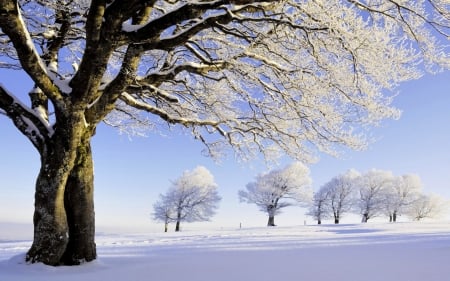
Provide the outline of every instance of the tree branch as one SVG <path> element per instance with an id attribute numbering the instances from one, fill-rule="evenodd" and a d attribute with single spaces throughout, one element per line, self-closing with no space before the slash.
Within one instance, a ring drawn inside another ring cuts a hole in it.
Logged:
<path id="1" fill-rule="evenodd" d="M 123 93 L 119 98 L 128 105 L 141 110 L 154 114 L 158 116 L 167 122 L 171 124 L 180 124 L 186 127 L 195 126 L 210 126 L 214 128 L 223 136 L 227 136 L 227 132 L 223 130 L 220 126 L 225 121 L 218 122 L 220 121 L 204 120 L 183 118 L 171 116 L 166 112 L 158 108 L 146 103 L 137 100 L 127 93 Z"/>
<path id="2" fill-rule="evenodd" d="M 53 134 L 53 130 L 45 119 L 35 113 L 24 105 L 4 88 L 1 84 L 0 86 L 0 107 L 4 112 L 13 122 L 20 132 L 26 136 L 39 151 L 43 150 L 47 139 Z"/>
<path id="3" fill-rule="evenodd" d="M 17 52 L 20 61 L 23 68 L 33 80 L 39 88 L 43 91 L 45 95 L 51 99 L 56 108 L 63 110 L 66 106 L 62 95 L 58 87 L 55 86 L 48 75 L 47 70 L 36 50 L 29 34 L 20 14 L 17 0 L 0 0 L 0 27 L 5 34 L 10 38 Z"/>

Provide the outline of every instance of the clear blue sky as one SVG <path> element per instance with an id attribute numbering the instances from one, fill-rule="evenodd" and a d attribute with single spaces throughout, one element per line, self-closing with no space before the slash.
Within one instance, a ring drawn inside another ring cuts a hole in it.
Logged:
<path id="1" fill-rule="evenodd" d="M 185 169 L 192 169 L 198 165 L 206 166 L 214 175 L 223 199 L 218 213 L 210 223 L 201 224 L 202 227 L 217 226 L 257 226 L 266 224 L 266 215 L 259 212 L 255 206 L 239 203 L 237 191 L 241 189 L 259 173 L 267 169 L 262 161 L 240 163 L 230 154 L 228 158 L 216 163 L 201 154 L 202 146 L 190 137 L 173 132 L 164 132 L 165 138 L 156 133 L 146 138 L 134 138 L 130 140 L 127 136 L 118 134 L 114 129 L 100 125 L 93 141 L 93 148 L 95 168 L 95 186 L 96 221 L 99 230 L 106 226 L 125 229 L 139 230 L 162 229 L 162 225 L 151 220 L 152 205 L 159 193 L 164 192 L 170 185 L 170 180 L 175 180 Z M 421 79 L 402 84 L 394 104 L 403 111 L 402 117 L 396 121 L 389 120 L 371 132 L 378 140 L 365 151 L 357 152 L 348 151 L 340 160 L 326 155 L 320 155 L 320 161 L 310 166 L 314 189 L 317 189 L 332 177 L 351 168 L 363 171 L 373 168 L 389 170 L 395 174 L 416 173 L 421 177 L 425 192 L 435 192 L 450 199 L 450 71 L 435 76 L 427 75 Z M 19 133 L 8 119 L 0 115 L 1 136 L 0 141 L 0 222 L 17 222 L 32 225 L 34 186 L 35 179 L 39 170 L 39 159 L 38 154 L 26 138 Z M 305 218 L 303 209 L 292 207 L 276 218 L 276 223 L 280 225 L 303 224 Z M 6 76 L 4 71 L 0 71 L 0 81 L 15 93 L 28 91 L 31 84 L 22 78 Z"/>

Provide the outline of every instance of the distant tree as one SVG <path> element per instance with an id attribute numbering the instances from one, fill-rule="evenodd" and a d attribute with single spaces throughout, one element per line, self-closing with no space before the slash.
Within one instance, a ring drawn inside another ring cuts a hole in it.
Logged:
<path id="1" fill-rule="evenodd" d="M 350 211 L 353 207 L 355 196 L 356 187 L 355 184 L 355 180 L 360 174 L 354 170 L 350 170 L 345 173 L 337 176 L 325 184 L 324 188 L 327 189 L 329 203 L 328 204 L 334 218 L 334 223 L 339 224 L 341 217 L 346 213 Z"/>
<path id="2" fill-rule="evenodd" d="M 425 218 L 436 218 L 438 217 L 447 211 L 449 206 L 449 202 L 442 197 L 438 195 L 434 194 L 427 195 L 422 193 L 413 203 L 409 205 L 406 211 L 409 216 L 415 220 L 419 221 Z"/>
<path id="3" fill-rule="evenodd" d="M 307 215 L 312 216 L 316 221 L 317 219 L 317 224 L 322 224 L 322 219 L 325 219 L 330 217 L 330 207 L 329 196 L 330 198 L 329 190 L 323 186 L 316 192 L 314 192 L 312 203 L 307 214 Z"/>
<path id="4" fill-rule="evenodd" d="M 174 215 L 174 210 L 172 202 L 170 202 L 166 195 L 160 194 L 160 199 L 154 203 L 153 208 L 154 211 L 152 215 L 154 220 L 164 222 L 164 232 L 168 232 L 168 226 L 170 222 L 174 221 L 175 216 Z"/>
<path id="5" fill-rule="evenodd" d="M 311 180 L 308 167 L 299 162 L 294 162 L 283 169 L 277 170 L 273 170 L 266 174 L 261 174 L 257 176 L 255 181 L 251 182 L 246 185 L 246 190 L 240 190 L 238 194 L 241 202 L 245 202 L 251 204 L 256 204 L 262 212 L 266 212 L 269 216 L 267 226 L 275 226 L 274 216 L 280 213 L 281 209 L 296 204 L 303 204 L 308 203 L 311 199 L 312 192 L 310 188 Z"/>
<path id="6" fill-rule="evenodd" d="M 162 130 L 174 127 L 187 130 L 196 139 L 204 143 L 207 154 L 213 156 L 222 155 L 224 147 L 232 147 L 243 159 L 262 153 L 268 158 L 283 153 L 301 161 L 309 161 L 319 150 L 334 154 L 341 145 L 356 149 L 364 148 L 367 142 L 359 128 L 367 128 L 386 118 L 397 118 L 400 112 L 392 107 L 393 89 L 401 82 L 419 78 L 424 69 L 433 71 L 449 65 L 447 42 L 450 24 L 448 0 L 388 1 L 367 1 L 333 0 L 325 1 L 217 0 L 213 1 L 73 0 L 0 0 L 0 67 L 7 73 L 0 78 L 4 82 L 20 72 L 33 83 L 32 89 L 14 92 L 7 89 L 6 83 L 0 83 L 0 117 L 6 118 L 26 137 L 39 153 L 41 163 L 35 186 L 34 240 L 25 258 L 29 263 L 42 262 L 49 265 L 78 264 L 96 259 L 93 164 L 91 142 L 98 125 L 103 122 L 131 133 L 149 129 Z"/>
<path id="7" fill-rule="evenodd" d="M 385 211 L 389 217 L 389 222 L 396 222 L 398 216 L 402 214 L 408 206 L 412 204 L 421 197 L 422 184 L 419 175 L 408 174 L 402 176 L 396 177 L 391 185 L 384 191 L 385 197 L 384 201 Z"/>
<path id="8" fill-rule="evenodd" d="M 362 222 L 365 223 L 371 218 L 377 216 L 383 212 L 384 206 L 384 201 L 386 197 L 386 192 L 390 187 L 393 183 L 394 177 L 390 171 L 385 171 L 373 169 L 356 178 L 354 183 L 358 186 L 359 198 L 356 199 L 356 206 L 359 210 L 362 216 Z"/>
<path id="9" fill-rule="evenodd" d="M 180 231 L 180 225 L 183 221 L 187 222 L 208 221 L 215 213 L 221 198 L 218 194 L 217 189 L 217 185 L 214 181 L 214 176 L 204 167 L 200 166 L 191 171 L 185 171 L 182 176 L 175 181 L 170 189 L 164 195 L 160 195 L 160 200 L 154 204 L 154 217 L 158 220 L 164 221 L 166 225 L 172 221 L 176 222 L 175 231 Z"/>

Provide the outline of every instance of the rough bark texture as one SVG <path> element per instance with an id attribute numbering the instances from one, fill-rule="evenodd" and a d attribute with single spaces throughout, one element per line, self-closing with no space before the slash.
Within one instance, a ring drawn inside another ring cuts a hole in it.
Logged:
<path id="1" fill-rule="evenodd" d="M 92 156 L 89 139 L 83 141 L 78 148 L 77 153 L 77 158 L 76 163 L 68 179 L 65 194 L 65 207 L 67 215 L 67 219 L 69 232 L 69 241 L 62 259 L 62 263 L 68 265 L 75 265 L 85 261 L 93 261 L 96 257 L 95 232 L 95 224 L 93 174 L 93 165 Z"/>
<path id="2" fill-rule="evenodd" d="M 32 246 L 27 254 L 26 259 L 29 262 L 42 262 L 49 265 L 58 265 L 68 243 L 68 231 L 67 218 L 64 203 L 64 195 L 68 172 L 63 168 L 68 166 L 69 158 L 63 150 L 54 149 L 47 154 L 41 155 L 42 165 L 36 184 L 35 201 L 35 210 L 33 219 L 34 227 L 34 238 Z"/>
<path id="3" fill-rule="evenodd" d="M 74 114 L 79 118 L 73 118 L 63 123 L 48 142 L 41 154 L 41 169 L 37 179 L 35 198 L 34 229 L 34 236 L 33 243 L 25 258 L 30 263 L 41 262 L 48 265 L 59 265 L 63 264 L 70 265 L 78 264 L 83 261 L 90 261 L 96 258 L 96 253 L 94 239 L 95 234 L 94 219 L 93 190 L 93 168 L 90 141 L 91 134 L 85 126 L 81 115 Z"/>

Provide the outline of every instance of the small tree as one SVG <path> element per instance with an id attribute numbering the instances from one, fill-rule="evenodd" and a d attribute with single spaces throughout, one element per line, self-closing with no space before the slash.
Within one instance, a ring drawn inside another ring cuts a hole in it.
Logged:
<path id="1" fill-rule="evenodd" d="M 327 189 L 329 204 L 328 204 L 333 215 L 335 224 L 339 224 L 341 218 L 343 214 L 351 210 L 353 206 L 354 200 L 355 184 L 355 180 L 360 174 L 354 170 L 350 170 L 345 173 L 341 175 L 335 177 L 325 184 L 324 188 Z"/>
<path id="2" fill-rule="evenodd" d="M 274 170 L 266 174 L 261 174 L 257 176 L 256 181 L 248 183 L 245 190 L 240 190 L 238 194 L 241 202 L 256 204 L 262 212 L 268 212 L 268 226 L 275 226 L 274 218 L 276 214 L 280 214 L 280 210 L 295 203 L 300 203 L 309 202 L 313 191 L 310 189 L 311 179 L 309 175 L 309 169 L 303 164 L 299 162 L 295 162 L 281 170 Z"/>
<path id="3" fill-rule="evenodd" d="M 218 194 L 217 189 L 217 185 L 214 181 L 214 176 L 204 167 L 200 166 L 191 171 L 185 171 L 181 177 L 176 180 L 166 194 L 160 196 L 160 200 L 154 204 L 154 218 L 165 222 L 166 228 L 169 222 L 176 221 L 176 226 L 175 231 L 180 231 L 180 225 L 182 221 L 190 222 L 201 221 L 208 221 L 215 213 L 221 198 Z"/>
<path id="4" fill-rule="evenodd" d="M 389 217 L 390 222 L 396 222 L 398 216 L 410 205 L 420 198 L 421 194 L 422 184 L 419 176 L 412 174 L 408 174 L 396 178 L 391 186 L 387 189 L 385 193 L 386 197 L 384 201 L 385 209 L 386 212 Z"/>
<path id="5" fill-rule="evenodd" d="M 359 197 L 357 200 L 357 206 L 362 216 L 362 222 L 365 223 L 370 219 L 380 214 L 383 210 L 386 190 L 392 185 L 394 178 L 391 172 L 387 171 L 377 170 L 374 169 L 369 171 L 355 179 L 355 183 L 359 188 Z"/>
<path id="6" fill-rule="evenodd" d="M 438 195 L 433 194 L 427 195 L 422 193 L 413 203 L 409 205 L 406 211 L 408 215 L 415 220 L 419 221 L 425 218 L 435 218 L 439 216 L 445 212 L 448 208 L 448 202 Z"/>
<path id="7" fill-rule="evenodd" d="M 174 215 L 174 208 L 173 208 L 171 203 L 165 195 L 161 194 L 160 195 L 160 200 L 154 203 L 153 207 L 154 211 L 152 215 L 154 220 L 164 222 L 164 232 L 167 232 L 169 223 L 173 221 L 175 216 Z"/>
<path id="8" fill-rule="evenodd" d="M 307 215 L 311 216 L 316 220 L 319 225 L 322 223 L 322 219 L 325 219 L 330 217 L 330 213 L 329 196 L 330 196 L 329 191 L 326 187 L 327 186 L 323 186 L 318 190 L 320 191 L 315 192 L 313 198 L 311 206 L 308 211 Z"/>

